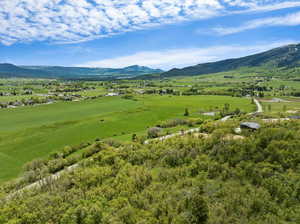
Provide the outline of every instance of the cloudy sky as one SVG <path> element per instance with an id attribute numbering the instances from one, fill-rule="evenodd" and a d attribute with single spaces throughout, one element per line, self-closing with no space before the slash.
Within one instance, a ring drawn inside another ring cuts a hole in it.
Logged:
<path id="1" fill-rule="evenodd" d="M 243 56 L 259 52 L 287 44 L 300 42 L 300 0 L 0 0 L 0 62 L 6 62 L 21 65 L 51 65 L 74 66 L 107 67 L 123 67 L 136 64 L 156 68 L 168 69 L 228 58 Z"/>

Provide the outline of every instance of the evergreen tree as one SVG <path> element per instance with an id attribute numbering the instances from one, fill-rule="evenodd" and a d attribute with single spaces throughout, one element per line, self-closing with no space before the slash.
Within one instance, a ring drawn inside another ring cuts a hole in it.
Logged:
<path id="1" fill-rule="evenodd" d="M 185 109 L 184 116 L 189 116 L 189 111 L 186 107 Z"/>

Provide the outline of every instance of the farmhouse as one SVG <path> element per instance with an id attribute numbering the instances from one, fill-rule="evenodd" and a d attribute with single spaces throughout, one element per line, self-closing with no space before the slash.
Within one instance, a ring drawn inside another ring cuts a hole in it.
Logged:
<path id="1" fill-rule="evenodd" d="M 12 104 L 12 105 L 16 107 L 22 106 L 23 104 L 21 102 L 17 101 Z"/>
<path id="2" fill-rule="evenodd" d="M 137 90 L 135 91 L 139 94 L 144 94 L 145 92 L 143 89 L 141 90 Z"/>

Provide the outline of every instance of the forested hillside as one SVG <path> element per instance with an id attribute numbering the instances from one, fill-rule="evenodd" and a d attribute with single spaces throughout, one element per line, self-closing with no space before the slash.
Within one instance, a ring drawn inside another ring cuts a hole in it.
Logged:
<path id="1" fill-rule="evenodd" d="M 19 77 L 38 77 L 42 78 L 43 77 L 47 77 L 52 78 L 53 76 L 49 73 L 45 71 L 39 70 L 38 69 L 34 70 L 23 68 L 16 66 L 12 64 L 6 63 L 0 63 L 0 78 Z"/>
<path id="2" fill-rule="evenodd" d="M 77 67 L 49 66 L 17 66 L 12 64 L 4 63 L 0 64 L 0 78 L 3 77 L 7 78 L 12 77 L 35 78 L 52 78 L 75 79 L 85 79 L 83 78 L 92 79 L 110 78 L 129 77 L 136 77 L 134 76 L 164 72 L 159 69 L 153 69 L 148 67 L 135 65 L 123 68 L 99 68 Z"/>
<path id="3" fill-rule="evenodd" d="M 74 224 L 125 223 L 130 224 L 143 223 L 147 224 L 168 223 L 215 223 L 242 224 L 253 223 L 257 224 L 274 223 L 300 223 L 300 177 L 299 173 L 300 151 L 300 123 L 295 121 L 272 124 L 266 124 L 257 132 L 244 132 L 243 138 L 232 138 L 232 130 L 238 125 L 237 121 L 223 123 L 215 122 L 207 122 L 201 126 L 201 132 L 207 133 L 208 138 L 201 135 L 194 135 L 176 138 L 163 142 L 144 145 L 138 143 L 122 144 L 112 141 L 95 143 L 91 146 L 88 159 L 82 161 L 81 167 L 56 181 L 51 181 L 40 190 L 24 193 L 16 197 L 7 197 L 8 193 L 12 193 L 16 185 L 12 183 L 1 187 L 2 200 L 0 206 L 0 223 L 53 223 Z M 27 175 L 43 175 L 43 171 L 49 169 L 49 164 L 55 165 L 55 160 L 46 163 L 40 160 L 27 165 Z M 54 158 L 64 160 L 63 154 L 57 154 Z"/>
<path id="4" fill-rule="evenodd" d="M 82 78 L 86 76 L 88 77 L 91 76 L 101 76 L 110 77 L 108 76 L 115 77 L 113 76 L 120 77 L 118 76 L 134 77 L 140 75 L 150 74 L 155 73 L 159 73 L 163 72 L 162 70 L 158 69 L 154 69 L 147 67 L 143 66 L 133 65 L 134 66 L 130 66 L 122 68 L 100 68 L 78 67 L 74 67 L 52 66 L 22 66 L 22 68 L 24 68 L 34 70 L 41 70 L 54 75 L 55 76 L 59 77 L 72 78 Z"/>

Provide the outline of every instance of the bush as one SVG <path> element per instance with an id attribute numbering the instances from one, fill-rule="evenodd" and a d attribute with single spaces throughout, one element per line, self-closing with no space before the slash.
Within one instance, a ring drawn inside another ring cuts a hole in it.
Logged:
<path id="1" fill-rule="evenodd" d="M 119 147 L 123 144 L 117 140 L 113 139 L 107 139 L 103 142 L 106 144 L 113 147 Z"/>
<path id="2" fill-rule="evenodd" d="M 152 127 L 154 128 L 149 128 L 148 131 L 148 138 L 155 138 L 159 137 L 160 133 L 161 133 L 162 129 L 157 127 Z"/>
<path id="3" fill-rule="evenodd" d="M 68 156 L 76 151 L 76 148 L 74 148 L 70 146 L 65 146 L 62 152 L 62 157 L 64 158 L 68 157 Z"/>
<path id="4" fill-rule="evenodd" d="M 100 146 L 96 144 L 91 146 L 83 152 L 82 157 L 83 158 L 87 158 L 100 151 L 102 149 L 99 147 Z"/>
<path id="5" fill-rule="evenodd" d="M 63 169 L 64 169 L 64 168 L 67 164 L 67 160 L 62 158 L 57 158 L 59 159 L 50 160 L 48 164 L 49 169 L 50 173 L 55 173 Z"/>
<path id="6" fill-rule="evenodd" d="M 178 119 L 174 119 L 163 122 L 160 126 L 163 128 L 169 128 L 178 126 L 185 125 L 189 122 L 188 121 L 183 119 L 177 118 Z"/>
<path id="7" fill-rule="evenodd" d="M 189 116 L 189 112 L 187 108 L 186 107 L 184 114 L 184 116 Z"/>
<path id="8" fill-rule="evenodd" d="M 128 100 L 132 100 L 137 101 L 137 99 L 135 99 L 133 95 L 127 95 L 129 94 L 122 96 L 122 98 Z"/>
<path id="9" fill-rule="evenodd" d="M 41 169 L 46 166 L 48 161 L 44 159 L 37 159 L 35 160 L 34 160 L 25 164 L 23 168 L 24 171 L 32 171 L 36 170 Z"/>

